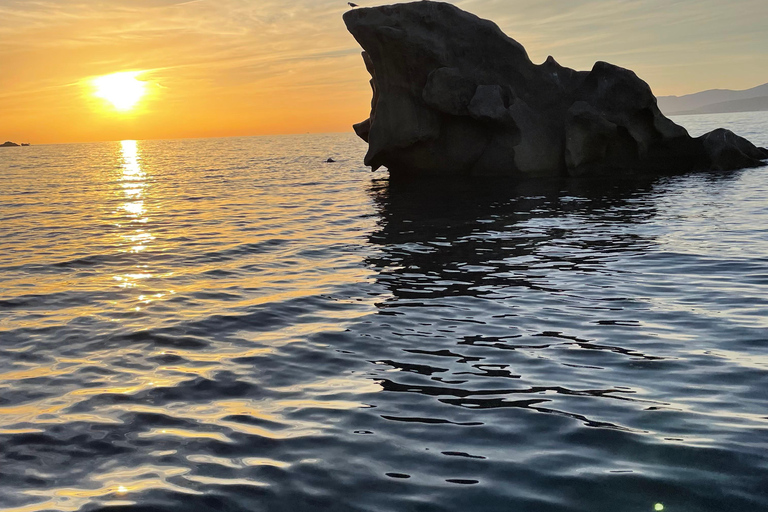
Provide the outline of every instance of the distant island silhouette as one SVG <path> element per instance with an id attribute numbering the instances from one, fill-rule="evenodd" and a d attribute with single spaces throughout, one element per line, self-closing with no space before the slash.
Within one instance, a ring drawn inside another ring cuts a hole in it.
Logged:
<path id="1" fill-rule="evenodd" d="M 0 147 L 18 147 L 21 145 L 10 141 L 7 141 L 2 144 L 0 144 Z"/>
<path id="2" fill-rule="evenodd" d="M 705 114 L 716 113 L 733 113 L 759 111 L 768 111 L 768 83 L 745 90 L 714 89 L 681 96 L 661 96 L 657 98 L 660 110 L 667 115 Z"/>

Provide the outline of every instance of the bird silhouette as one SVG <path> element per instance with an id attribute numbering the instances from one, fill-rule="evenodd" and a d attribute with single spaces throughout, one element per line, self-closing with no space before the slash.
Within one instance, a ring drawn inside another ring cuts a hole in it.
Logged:
<path id="1" fill-rule="evenodd" d="M 351 2 L 347 2 L 350 7 L 355 8 L 353 7 L 358 7 L 358 4 L 356 4 Z"/>

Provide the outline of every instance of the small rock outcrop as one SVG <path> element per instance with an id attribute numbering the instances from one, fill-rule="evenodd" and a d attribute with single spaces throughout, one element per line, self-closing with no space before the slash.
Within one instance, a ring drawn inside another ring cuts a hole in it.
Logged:
<path id="1" fill-rule="evenodd" d="M 694 170 L 728 170 L 763 165 L 768 152 L 727 130 L 717 130 L 696 139 L 661 113 L 650 87 L 631 71 L 605 62 L 597 62 L 591 71 L 577 71 L 561 66 L 551 57 L 539 65 L 532 63 L 522 45 L 505 35 L 498 26 L 447 3 L 418 1 L 410 3 L 350 10 L 343 15 L 346 26 L 364 50 L 363 60 L 372 78 L 373 97 L 370 118 L 354 126 L 356 133 L 370 145 L 364 162 L 375 169 L 385 165 L 392 175 L 543 176 L 613 173 L 676 173 Z"/>
<path id="2" fill-rule="evenodd" d="M 19 144 L 9 141 L 7 141 L 2 144 L 0 144 L 0 147 L 19 147 Z"/>

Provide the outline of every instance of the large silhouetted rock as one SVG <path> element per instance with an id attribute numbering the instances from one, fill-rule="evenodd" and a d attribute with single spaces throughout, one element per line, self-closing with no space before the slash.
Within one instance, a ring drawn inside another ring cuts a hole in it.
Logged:
<path id="1" fill-rule="evenodd" d="M 0 144 L 0 147 L 17 147 L 20 145 L 10 141 L 3 142 L 5 143 Z"/>
<path id="2" fill-rule="evenodd" d="M 344 14 L 346 26 L 363 48 L 364 62 L 372 77 L 373 98 L 370 118 L 354 126 L 356 133 L 370 145 L 364 162 L 374 168 L 386 166 L 392 174 L 487 175 L 578 175 L 588 173 L 684 172 L 700 169 L 727 170 L 761 165 L 768 152 L 724 129 L 693 139 L 686 130 L 662 115 L 649 86 L 629 70 L 598 61 L 590 72 L 579 72 L 559 65 L 551 56 L 542 65 L 534 65 L 521 45 L 504 34 L 496 25 L 446 3 L 421 1 L 412 3 L 355 9 Z"/>

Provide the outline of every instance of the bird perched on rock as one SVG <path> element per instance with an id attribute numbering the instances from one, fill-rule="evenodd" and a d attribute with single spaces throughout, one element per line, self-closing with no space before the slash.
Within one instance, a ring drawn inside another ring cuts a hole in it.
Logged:
<path id="1" fill-rule="evenodd" d="M 352 3 L 353 2 L 348 2 L 348 5 L 353 8 L 356 7 L 358 7 L 358 4 Z"/>

